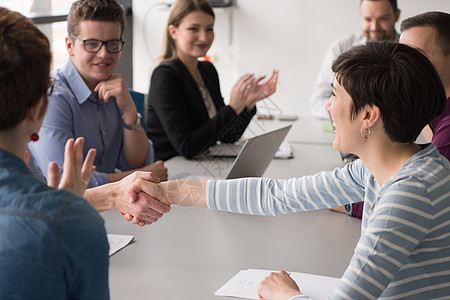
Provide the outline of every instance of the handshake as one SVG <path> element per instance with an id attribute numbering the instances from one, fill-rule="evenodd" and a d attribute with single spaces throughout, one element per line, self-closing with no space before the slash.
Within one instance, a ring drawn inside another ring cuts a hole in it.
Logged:
<path id="1" fill-rule="evenodd" d="M 111 199 L 115 205 L 111 209 L 120 211 L 127 221 L 129 221 L 140 226 L 149 225 L 156 221 L 164 215 L 162 214 L 169 212 L 171 203 L 161 196 L 162 190 L 160 187 L 161 183 L 161 180 L 151 172 L 136 171 L 119 181 L 105 185 L 111 188 L 111 190 L 106 192 L 111 195 Z M 145 191 L 139 190 L 141 186 Z"/>
<path id="2" fill-rule="evenodd" d="M 126 220 L 142 226 L 150 224 L 160 218 L 162 215 L 170 210 L 170 205 L 177 205 L 201 207 L 207 207 L 206 202 L 206 181 L 190 180 L 177 180 L 160 182 L 159 178 L 154 175 L 150 172 L 136 172 L 123 179 L 125 180 L 130 177 L 131 183 L 126 183 L 128 200 L 129 207 L 133 209 L 134 213 L 125 213 L 120 209 Z"/>
<path id="3" fill-rule="evenodd" d="M 95 169 L 93 163 L 95 156 L 95 150 L 91 149 L 84 159 L 82 151 L 84 143 L 84 138 L 68 139 L 65 149 L 64 171 L 61 175 L 58 166 L 55 162 L 51 162 L 48 167 L 48 178 L 47 183 L 50 187 L 68 190 L 77 195 L 84 198 L 95 208 L 100 212 L 108 210 L 116 210 L 122 213 L 126 220 L 141 226 L 149 225 L 156 221 L 169 211 L 172 204 L 206 207 L 206 182 L 194 180 L 176 180 L 164 182 L 152 172 L 144 171 L 136 171 L 118 181 L 87 189 L 87 184 Z M 25 162 L 29 164 L 30 156 L 29 151 L 25 151 Z M 166 172 L 159 172 L 164 175 L 163 181 L 167 178 L 167 168 L 160 166 Z"/>

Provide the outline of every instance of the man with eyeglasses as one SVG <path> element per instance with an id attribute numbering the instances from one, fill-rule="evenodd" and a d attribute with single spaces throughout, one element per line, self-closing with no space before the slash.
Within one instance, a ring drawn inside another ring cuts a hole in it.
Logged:
<path id="1" fill-rule="evenodd" d="M 56 161 L 59 166 L 63 166 L 65 142 L 70 138 L 76 138 L 81 136 L 85 138 L 84 155 L 86 156 L 88 149 L 95 148 L 97 153 L 94 163 L 96 168 L 88 185 L 89 189 L 111 182 L 116 182 L 137 170 L 150 171 L 162 180 L 167 180 L 167 170 L 162 161 L 154 162 L 154 153 L 152 143 L 147 138 L 141 125 L 142 121 L 122 75 L 113 73 L 119 61 L 124 44 L 122 37 L 125 24 L 124 10 L 116 0 L 78 0 L 72 4 L 68 17 L 68 36 L 65 40 L 69 58 L 63 67 L 52 72 L 51 76 L 55 78 L 55 85 L 49 100 L 48 110 L 39 134 L 40 140 L 28 146 L 41 172 L 47 177 L 47 166 L 50 161 Z M 107 203 L 95 205 L 98 210 L 119 209 Z"/>
<path id="2" fill-rule="evenodd" d="M 86 51 L 92 53 L 96 53 L 100 51 L 102 46 L 105 45 L 107 49 L 108 52 L 114 54 L 119 53 L 121 52 L 123 48 L 124 42 L 122 39 L 118 40 L 112 40 L 104 41 L 93 39 L 83 40 L 72 34 L 70 34 L 71 39 L 72 38 L 77 39 L 82 42 Z"/>

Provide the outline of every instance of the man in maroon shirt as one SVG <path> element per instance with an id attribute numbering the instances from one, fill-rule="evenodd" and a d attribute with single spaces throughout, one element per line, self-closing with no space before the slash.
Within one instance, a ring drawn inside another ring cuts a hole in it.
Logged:
<path id="1" fill-rule="evenodd" d="M 441 154 L 450 160 L 450 14 L 442 12 L 428 12 L 404 20 L 401 25 L 401 32 L 400 43 L 407 44 L 420 50 L 428 57 L 435 67 L 440 77 L 445 89 L 447 97 L 447 105 L 445 111 L 439 116 L 434 119 L 429 125 L 432 134 L 431 140 L 436 146 Z M 430 139 L 430 135 L 423 134 Z"/>

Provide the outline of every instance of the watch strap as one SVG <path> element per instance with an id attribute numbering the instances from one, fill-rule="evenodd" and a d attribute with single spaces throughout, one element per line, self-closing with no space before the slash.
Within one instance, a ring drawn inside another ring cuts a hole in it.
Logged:
<path id="1" fill-rule="evenodd" d="M 351 215 L 352 211 L 352 204 L 345 204 L 344 207 L 346 214 Z"/>
<path id="2" fill-rule="evenodd" d="M 124 118 L 124 114 L 122 117 L 123 124 L 125 129 L 139 131 L 142 127 L 142 117 L 140 113 L 138 111 L 137 116 L 136 123 L 130 125 L 125 123 Z"/>

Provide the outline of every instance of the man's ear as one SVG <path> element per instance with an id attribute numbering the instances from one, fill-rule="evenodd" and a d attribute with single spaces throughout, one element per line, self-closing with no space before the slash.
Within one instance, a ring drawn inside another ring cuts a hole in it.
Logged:
<path id="1" fill-rule="evenodd" d="M 395 21 L 396 23 L 399 19 L 401 11 L 400 9 L 396 9 L 398 10 L 394 13 L 395 17 Z"/>
<path id="2" fill-rule="evenodd" d="M 373 127 L 376 122 L 381 119 L 381 115 L 380 110 L 377 106 L 373 105 L 366 105 L 366 106 L 363 110 L 363 117 L 362 122 L 363 120 L 364 127 L 368 128 Z"/>
<path id="3" fill-rule="evenodd" d="M 73 56 L 74 55 L 73 51 L 74 46 L 74 42 L 71 37 L 67 36 L 65 39 L 66 47 L 67 51 L 70 56 Z"/>

